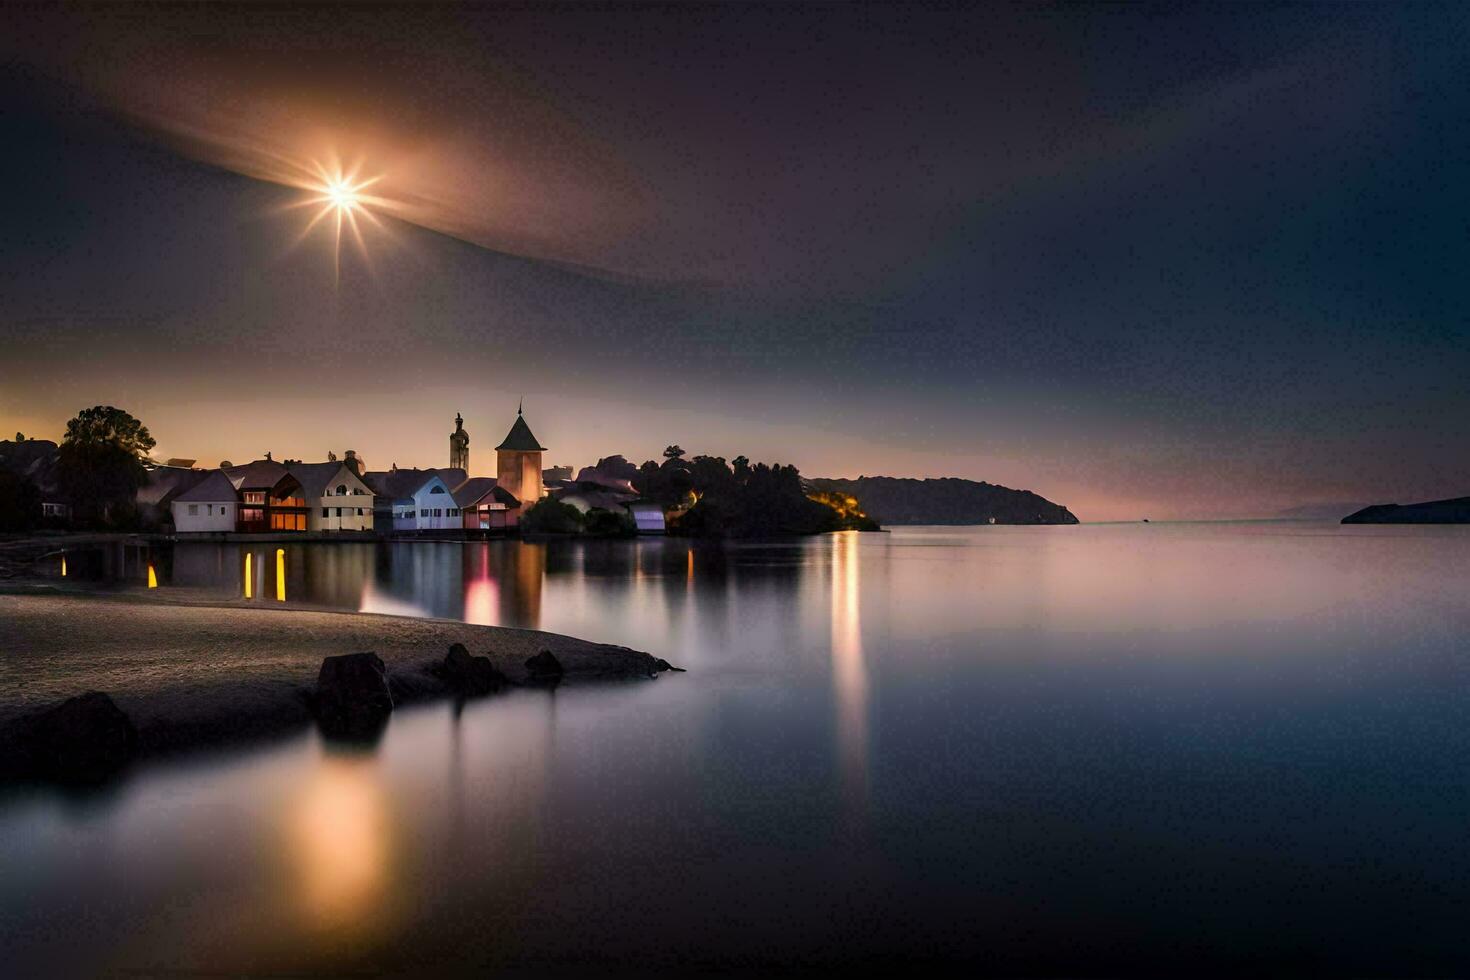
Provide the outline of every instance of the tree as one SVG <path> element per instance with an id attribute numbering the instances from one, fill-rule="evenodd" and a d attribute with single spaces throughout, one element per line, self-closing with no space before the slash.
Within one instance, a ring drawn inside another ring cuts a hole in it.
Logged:
<path id="1" fill-rule="evenodd" d="M 59 450 L 58 478 L 62 494 L 71 506 L 74 521 L 83 525 L 112 524 L 125 525 L 133 519 L 137 491 L 148 477 L 144 462 L 156 443 L 147 428 L 127 412 L 111 406 L 97 406 L 82 411 L 68 423 L 65 437 Z"/>
<path id="2" fill-rule="evenodd" d="M 662 455 L 665 459 L 670 461 L 680 459 L 685 455 L 685 451 L 676 444 L 666 447 Z"/>
<path id="3" fill-rule="evenodd" d="M 534 534 L 574 534 L 582 531 L 583 517 L 577 508 L 551 497 L 544 497 L 525 512 L 520 519 L 519 526 L 522 531 Z"/>
<path id="4" fill-rule="evenodd" d="M 635 521 L 631 515 L 624 511 L 613 512 L 602 508 L 591 508 L 584 517 L 584 530 L 587 535 L 602 537 L 634 537 L 637 533 Z"/>
<path id="5" fill-rule="evenodd" d="M 109 406 L 97 406 L 82 411 L 68 423 L 63 444 L 100 445 L 113 446 L 131 455 L 141 463 L 156 444 L 148 429 L 126 411 Z"/>

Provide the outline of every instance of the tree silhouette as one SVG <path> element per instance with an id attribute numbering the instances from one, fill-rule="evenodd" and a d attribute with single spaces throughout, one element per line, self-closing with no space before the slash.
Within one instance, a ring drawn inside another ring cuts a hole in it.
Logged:
<path id="1" fill-rule="evenodd" d="M 110 524 L 123 525 L 131 523 L 135 515 L 135 495 L 148 476 L 143 462 L 156 443 L 145 425 L 125 411 L 111 406 L 96 406 L 82 411 L 69 422 L 59 451 L 58 478 L 62 494 L 71 506 L 74 522 L 84 525 Z"/>

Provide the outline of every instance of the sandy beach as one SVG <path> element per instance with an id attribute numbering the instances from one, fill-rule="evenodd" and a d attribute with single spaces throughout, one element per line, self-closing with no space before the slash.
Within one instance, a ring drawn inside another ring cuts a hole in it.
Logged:
<path id="1" fill-rule="evenodd" d="M 395 699 L 416 700 L 451 694 L 427 668 L 442 659 L 450 643 L 463 643 L 474 655 L 486 655 L 513 684 L 529 681 L 525 659 L 547 649 L 564 665 L 564 680 L 646 678 L 665 668 L 656 657 L 638 651 L 540 631 L 469 625 L 456 621 L 161 598 L 133 593 L 98 595 L 21 588 L 0 594 L 0 723 L 87 691 L 106 691 L 136 724 L 144 752 L 184 748 L 197 744 L 265 735 L 311 722 L 309 697 L 324 657 L 360 651 L 375 651 L 385 663 Z"/>

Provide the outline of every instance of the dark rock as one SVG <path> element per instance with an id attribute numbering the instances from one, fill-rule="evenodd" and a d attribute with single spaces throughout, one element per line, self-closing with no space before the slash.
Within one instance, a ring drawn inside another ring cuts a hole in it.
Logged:
<path id="1" fill-rule="evenodd" d="M 128 763 L 137 751 L 138 737 L 134 724 L 106 693 L 90 692 L 69 699 L 30 718 L 22 734 L 29 769 L 37 775 L 64 780 L 77 779 L 96 779 L 116 771 Z"/>
<path id="2" fill-rule="evenodd" d="M 375 653 L 362 652 L 325 658 L 320 669 L 316 693 L 317 718 L 324 732 L 349 736 L 363 735 L 381 730 L 393 708 L 393 701 L 382 660 Z"/>
<path id="3" fill-rule="evenodd" d="M 666 660 L 662 658 L 654 658 L 656 669 L 660 671 L 685 672 L 684 668 L 678 668 L 673 666 Z"/>
<path id="4" fill-rule="evenodd" d="M 551 679 L 560 678 L 563 673 L 563 667 L 557 658 L 548 650 L 543 650 L 525 661 L 525 665 L 533 679 Z"/>
<path id="5" fill-rule="evenodd" d="M 506 678 L 494 666 L 488 657 L 471 655 L 463 644 L 456 643 L 450 646 L 441 668 L 441 675 L 458 692 L 465 695 L 480 695 L 496 692 L 506 683 Z"/>

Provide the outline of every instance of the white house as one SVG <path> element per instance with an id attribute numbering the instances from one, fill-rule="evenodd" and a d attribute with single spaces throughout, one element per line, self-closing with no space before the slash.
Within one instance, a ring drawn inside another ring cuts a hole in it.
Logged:
<path id="1" fill-rule="evenodd" d="M 462 520 L 450 486 L 438 471 L 418 471 L 417 478 L 407 484 L 407 494 L 393 499 L 393 531 L 414 531 L 462 529 Z"/>
<path id="2" fill-rule="evenodd" d="M 306 505 L 307 530 L 312 532 L 373 531 L 374 492 L 342 461 L 332 461 L 323 463 L 293 463 L 288 466 L 289 473 L 301 484 L 301 495 Z"/>
<path id="3" fill-rule="evenodd" d="M 170 504 L 176 532 L 181 534 L 236 531 L 239 496 L 231 479 L 222 470 L 216 470 L 190 489 L 176 496 Z"/>

